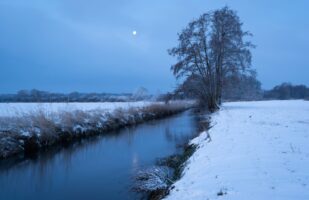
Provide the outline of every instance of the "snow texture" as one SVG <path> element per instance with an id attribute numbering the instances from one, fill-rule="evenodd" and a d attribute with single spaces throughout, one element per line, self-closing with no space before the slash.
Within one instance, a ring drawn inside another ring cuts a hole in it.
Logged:
<path id="1" fill-rule="evenodd" d="M 212 115 L 212 127 L 208 132 L 211 137 L 211 141 L 205 140 L 207 137 L 206 131 L 190 142 L 200 146 L 188 161 L 182 178 L 174 184 L 174 187 L 166 198 L 170 200 L 192 199 L 197 200 L 218 199 L 245 200 L 278 199 L 282 200 L 309 199 L 309 101 L 295 100 L 289 101 L 276 101 L 242 102 L 225 103 L 220 111 Z"/>
<path id="2" fill-rule="evenodd" d="M 78 103 L 0 103 L 0 117 L 10 117 L 18 115 L 21 115 L 25 113 L 35 112 L 39 110 L 42 110 L 52 112 L 58 112 L 80 110 L 84 111 L 95 110 L 99 109 L 102 110 L 111 111 L 117 108 L 121 108 L 125 109 L 135 107 L 144 107 L 149 105 L 153 103 L 154 102 L 146 101 L 140 101 L 138 102 L 110 102 Z"/>

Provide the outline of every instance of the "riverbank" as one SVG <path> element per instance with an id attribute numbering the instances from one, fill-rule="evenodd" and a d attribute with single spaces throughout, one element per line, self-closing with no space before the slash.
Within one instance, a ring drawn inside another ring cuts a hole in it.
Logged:
<path id="1" fill-rule="evenodd" d="M 171 102 L 170 104 L 154 103 L 141 107 L 129 107 L 123 108 L 121 107 L 110 110 L 97 109 L 93 110 L 81 110 L 77 109 L 69 111 L 65 111 L 51 112 L 47 110 L 41 109 L 34 112 L 20 114 L 16 116 L 0 117 L 0 160 L 18 154 L 25 152 L 25 155 L 32 154 L 43 148 L 48 148 L 57 144 L 67 144 L 73 141 L 73 140 L 99 134 L 104 134 L 110 131 L 120 129 L 120 128 L 135 125 L 147 121 L 161 118 L 181 112 L 192 106 L 192 102 Z"/>
<path id="2" fill-rule="evenodd" d="M 156 164 L 150 168 L 139 171 L 135 176 L 135 183 L 133 189 L 137 192 L 143 194 L 144 199 L 154 200 L 158 200 L 163 198 L 167 196 L 172 185 L 174 183 L 180 179 L 183 171 L 186 165 L 187 160 L 191 157 L 196 150 L 197 145 L 193 144 L 189 144 L 190 140 L 198 136 L 201 131 L 208 130 L 210 125 L 210 113 L 204 109 L 202 110 L 197 108 L 192 110 L 196 124 L 196 130 L 192 138 L 187 138 L 185 143 L 180 147 L 181 149 L 177 154 L 169 155 L 168 157 L 158 158 Z"/>
<path id="3" fill-rule="evenodd" d="M 211 129 L 191 141 L 190 144 L 198 145 L 196 151 L 188 160 L 181 179 L 175 183 L 166 199 L 216 199 L 220 198 L 231 199 L 309 199 L 309 194 L 308 190 L 309 182 L 309 150 L 307 146 L 309 142 L 309 105 L 308 101 L 297 100 L 293 101 L 271 101 L 249 102 L 237 102 L 225 103 L 219 111 L 211 116 Z"/>

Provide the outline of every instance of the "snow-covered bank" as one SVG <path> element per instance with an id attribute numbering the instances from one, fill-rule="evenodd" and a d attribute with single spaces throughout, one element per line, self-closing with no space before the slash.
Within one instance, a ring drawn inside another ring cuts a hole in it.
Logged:
<path id="1" fill-rule="evenodd" d="M 181 112 L 193 105 L 192 102 L 182 101 L 168 103 L 166 104 L 159 102 L 141 106 L 142 107 L 120 107 L 108 110 L 104 109 L 85 110 L 81 109 L 63 110 L 54 112 L 48 109 L 39 109 L 35 111 L 27 112 L 11 116 L 0 116 L 0 158 L 6 158 L 15 154 L 22 152 L 33 154 L 41 148 L 48 147 L 60 143 L 66 144 L 73 140 L 92 135 L 95 135 L 109 131 L 118 129 L 122 127 L 138 124 L 146 121 L 160 118 Z"/>
<path id="2" fill-rule="evenodd" d="M 89 102 L 79 103 L 81 102 L 73 103 L 0 103 L 0 117 L 10 117 L 27 113 L 31 112 L 35 112 L 39 110 L 42 110 L 50 112 L 61 112 L 65 111 L 68 112 L 76 110 L 88 111 L 93 110 L 98 110 L 98 109 L 107 111 L 111 111 L 118 108 L 126 109 L 134 107 L 143 107 L 151 104 L 154 102 L 146 101 L 140 101 L 138 102 Z"/>
<path id="3" fill-rule="evenodd" d="M 220 111 L 212 115 L 212 127 L 208 132 L 211 137 L 211 141 L 206 139 L 207 134 L 203 133 L 191 142 L 197 144 L 199 148 L 188 161 L 183 177 L 175 184 L 169 195 L 165 199 L 192 199 L 196 200 L 215 199 L 256 200 L 267 199 L 309 199 L 309 101 L 294 100 L 292 101 L 275 101 L 245 102 L 225 103 Z"/>

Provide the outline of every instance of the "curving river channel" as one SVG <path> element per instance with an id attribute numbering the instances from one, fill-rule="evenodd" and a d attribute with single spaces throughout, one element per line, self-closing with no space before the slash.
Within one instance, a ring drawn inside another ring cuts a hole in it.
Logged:
<path id="1" fill-rule="evenodd" d="M 133 179 L 135 173 L 139 170 L 155 165 L 156 160 L 182 151 L 181 145 L 187 142 L 197 134 L 197 122 L 194 115 L 189 111 L 165 119 L 153 121 L 106 135 L 95 137 L 78 142 L 64 148 L 54 148 L 46 152 L 42 152 L 34 158 L 28 159 L 23 159 L 13 158 L 9 160 L 0 161 L 0 200 L 67 200 L 69 199 L 80 200 L 90 199 L 95 200 L 113 200 L 138 199 L 139 195 L 132 191 Z"/>

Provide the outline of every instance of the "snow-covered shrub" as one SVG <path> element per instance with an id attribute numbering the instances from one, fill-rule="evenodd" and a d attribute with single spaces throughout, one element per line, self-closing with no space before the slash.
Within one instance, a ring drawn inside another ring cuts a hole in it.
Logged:
<path id="1" fill-rule="evenodd" d="M 170 169 L 167 167 L 162 167 L 154 166 L 156 167 L 151 167 L 147 169 L 139 171 L 136 176 L 135 179 L 136 181 L 134 187 L 135 190 L 141 192 L 151 192 L 159 190 L 164 190 L 168 188 L 172 183 L 170 179 L 171 173 Z"/>
<path id="2" fill-rule="evenodd" d="M 157 160 L 157 165 L 162 166 L 166 166 L 172 169 L 173 169 L 173 175 L 171 178 L 171 180 L 176 181 L 182 176 L 182 174 L 185 164 L 187 161 L 192 155 L 196 150 L 197 146 L 195 145 L 188 145 L 184 147 L 183 152 L 182 154 L 178 154 L 169 156 L 170 157 L 162 158 Z"/>
<path id="3" fill-rule="evenodd" d="M 91 117 L 87 112 L 80 110 L 75 110 L 71 112 L 68 111 L 59 113 L 59 126 L 61 126 L 62 131 L 67 132 L 72 134 L 75 133 L 83 133 L 87 128 L 87 121 L 88 123 Z"/>
<path id="4" fill-rule="evenodd" d="M 30 120 L 30 131 L 31 135 L 33 135 L 37 136 L 44 145 L 50 145 L 54 143 L 57 139 L 57 134 L 56 136 L 57 130 L 57 126 L 53 118 L 52 114 L 42 110 L 37 111 L 28 115 L 28 119 Z"/>

